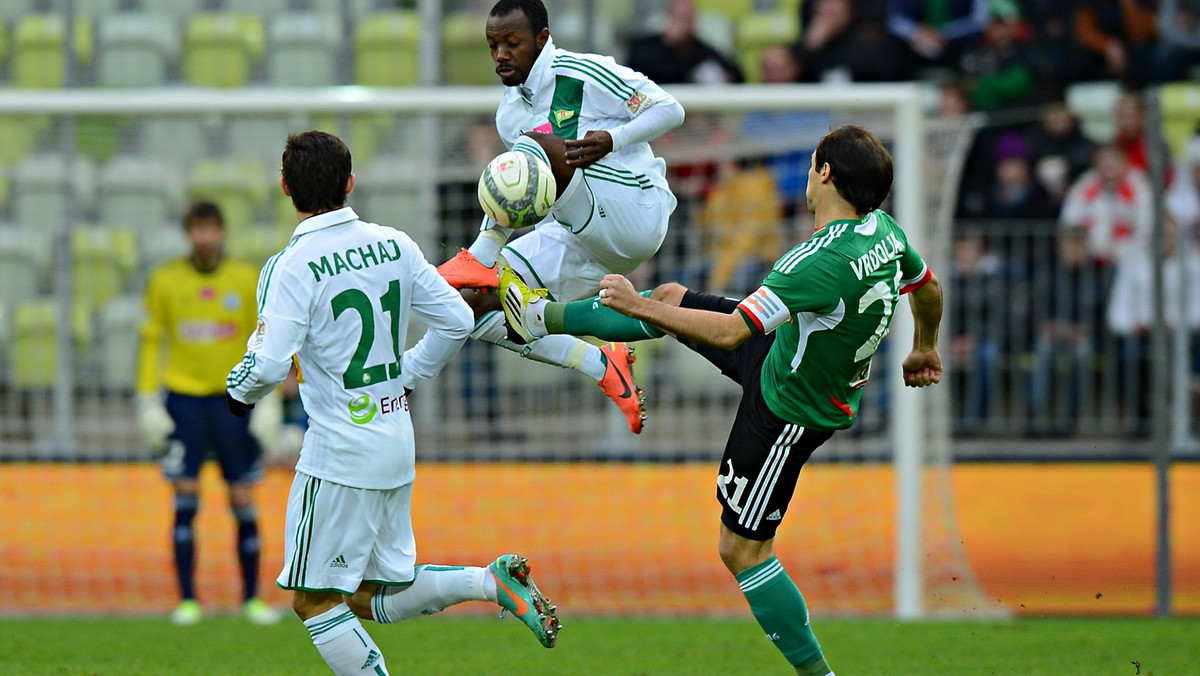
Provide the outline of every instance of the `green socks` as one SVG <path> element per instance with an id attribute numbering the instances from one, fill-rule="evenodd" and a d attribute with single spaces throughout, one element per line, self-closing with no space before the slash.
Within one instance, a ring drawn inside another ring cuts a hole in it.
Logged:
<path id="1" fill-rule="evenodd" d="M 758 622 L 774 645 L 795 668 L 797 673 L 806 676 L 826 676 L 832 672 L 824 658 L 819 644 L 809 624 L 808 612 L 803 596 L 775 556 L 766 561 L 747 569 L 735 576 Z"/>
<path id="2" fill-rule="evenodd" d="M 589 335 L 605 341 L 623 341 L 628 342 L 658 338 L 664 335 L 661 331 L 640 320 L 634 319 L 602 305 L 597 297 L 567 303 L 555 302 L 547 302 L 544 312 L 544 322 L 548 333 L 552 334 Z M 643 291 L 642 296 L 648 296 L 649 291 Z"/>

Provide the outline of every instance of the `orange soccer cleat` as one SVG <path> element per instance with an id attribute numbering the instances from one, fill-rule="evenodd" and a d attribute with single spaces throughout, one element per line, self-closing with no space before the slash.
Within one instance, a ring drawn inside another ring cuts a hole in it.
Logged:
<path id="1" fill-rule="evenodd" d="M 437 269 L 438 273 L 452 286 L 459 289 L 466 288 L 473 288 L 493 290 L 499 287 L 499 266 L 486 267 L 474 255 L 464 248 L 459 251 L 455 256 L 441 265 Z"/>
<path id="2" fill-rule="evenodd" d="M 634 362 L 633 349 L 624 342 L 610 342 L 600 348 L 607 362 L 606 372 L 598 384 L 602 390 L 624 413 L 631 431 L 635 434 L 640 434 L 646 419 L 645 400 L 642 389 L 636 386 L 633 378 L 631 366 Z"/>

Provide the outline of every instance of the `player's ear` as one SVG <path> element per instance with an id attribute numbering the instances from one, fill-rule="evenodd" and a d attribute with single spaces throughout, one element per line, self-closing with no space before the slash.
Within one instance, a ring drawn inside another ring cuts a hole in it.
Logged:
<path id="1" fill-rule="evenodd" d="M 347 181 L 345 193 L 349 196 L 352 192 L 355 184 L 355 176 L 352 172 L 349 177 Z"/>
<path id="2" fill-rule="evenodd" d="M 285 195 L 290 197 L 291 193 L 285 178 L 281 176 L 280 179 L 280 186 L 282 190 Z"/>
<path id="3" fill-rule="evenodd" d="M 831 180 L 832 174 L 832 169 L 830 164 L 826 161 L 821 167 L 818 172 L 820 178 L 823 183 Z"/>
<path id="4" fill-rule="evenodd" d="M 536 42 L 539 52 L 545 45 L 550 36 L 549 28 L 543 28 L 536 37 Z"/>

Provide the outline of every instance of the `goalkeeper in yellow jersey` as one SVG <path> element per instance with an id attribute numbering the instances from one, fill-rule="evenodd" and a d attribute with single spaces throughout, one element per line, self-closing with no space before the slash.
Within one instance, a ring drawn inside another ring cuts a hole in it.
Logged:
<path id="1" fill-rule="evenodd" d="M 279 429 L 283 410 L 275 394 L 275 405 L 258 406 L 250 420 L 229 417 L 225 402 L 225 378 L 231 366 L 239 361 L 245 348 L 245 337 L 255 331 L 257 316 L 255 299 L 258 271 L 248 264 L 228 259 L 224 254 L 225 226 L 220 208 L 212 201 L 192 204 L 182 222 L 191 249 L 189 257 L 166 262 L 152 272 L 146 284 L 145 307 L 137 380 L 138 421 L 147 447 L 162 452 L 163 472 L 174 488 L 173 550 L 181 601 L 170 617 L 177 624 L 194 624 L 203 617 L 194 589 L 195 547 L 193 523 L 198 507 L 198 473 L 209 452 L 214 452 L 229 488 L 230 503 L 237 526 L 237 552 L 243 580 L 243 614 L 254 624 L 269 624 L 278 620 L 278 613 L 257 598 L 260 547 L 256 512 L 251 489 L 261 475 L 262 448 Z"/>

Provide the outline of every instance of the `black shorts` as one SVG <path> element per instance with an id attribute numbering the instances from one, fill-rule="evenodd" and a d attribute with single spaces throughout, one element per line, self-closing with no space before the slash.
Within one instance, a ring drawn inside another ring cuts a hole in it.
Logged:
<path id="1" fill-rule="evenodd" d="M 733 532 L 748 539 L 761 541 L 773 538 L 793 495 L 801 468 L 817 448 L 832 436 L 832 430 L 812 430 L 781 419 L 769 409 L 762 394 L 760 380 L 762 364 L 774 340 L 773 332 L 769 334 L 756 334 L 732 351 L 680 341 L 718 367 L 723 374 L 741 385 L 743 392 L 722 458 L 717 483 L 717 498 L 722 506 L 722 522 Z M 683 307 L 728 313 L 735 311 L 738 301 L 710 294 L 698 293 L 688 290 L 679 304 Z"/>

